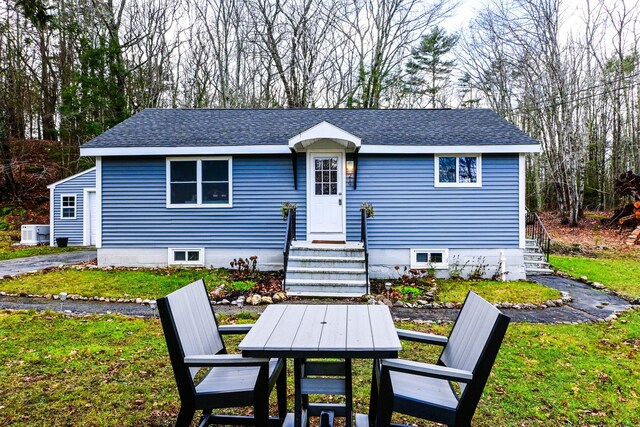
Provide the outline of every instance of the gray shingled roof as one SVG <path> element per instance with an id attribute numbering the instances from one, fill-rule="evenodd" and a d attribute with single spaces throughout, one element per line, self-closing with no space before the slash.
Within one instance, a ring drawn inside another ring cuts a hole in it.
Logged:
<path id="1" fill-rule="evenodd" d="M 287 145 L 290 138 L 324 121 L 328 122 L 360 138 L 363 146 L 371 144 L 382 145 L 518 145 L 539 144 L 535 140 L 489 109 L 427 110 L 414 109 L 398 110 L 301 109 L 145 109 L 85 144 L 83 148 L 100 147 L 190 147 L 260 145 Z"/>

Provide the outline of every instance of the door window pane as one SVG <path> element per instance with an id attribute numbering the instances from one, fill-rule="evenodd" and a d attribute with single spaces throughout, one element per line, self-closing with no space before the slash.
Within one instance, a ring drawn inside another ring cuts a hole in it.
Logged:
<path id="1" fill-rule="evenodd" d="M 338 191 L 338 173 L 337 169 L 338 165 L 338 158 L 332 157 L 333 158 L 319 159 L 315 159 L 315 181 L 316 185 L 315 190 L 315 195 L 336 195 Z"/>
<path id="2" fill-rule="evenodd" d="M 444 183 L 456 183 L 456 157 L 439 157 L 439 182 Z"/>

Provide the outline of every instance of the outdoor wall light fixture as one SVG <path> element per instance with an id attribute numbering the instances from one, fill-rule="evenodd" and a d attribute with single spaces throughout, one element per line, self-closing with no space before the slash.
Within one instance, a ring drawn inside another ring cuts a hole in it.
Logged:
<path id="1" fill-rule="evenodd" d="M 353 160 L 350 160 L 346 161 L 346 172 L 347 182 L 349 185 L 353 185 L 354 181 L 355 167 L 354 161 Z"/>

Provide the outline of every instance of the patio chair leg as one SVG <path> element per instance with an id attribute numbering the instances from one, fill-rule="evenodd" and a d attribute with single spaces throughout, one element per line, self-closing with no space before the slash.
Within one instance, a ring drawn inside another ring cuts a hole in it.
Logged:
<path id="1" fill-rule="evenodd" d="M 195 409 L 191 406 L 186 405 L 182 405 L 179 412 L 176 422 L 175 427 L 188 427 L 190 426 L 195 414 Z"/>
<path id="2" fill-rule="evenodd" d="M 375 418 L 377 410 L 378 398 L 378 392 L 379 384 L 378 380 L 379 366 L 379 359 L 374 359 L 372 365 L 371 388 L 370 398 L 369 413 L 369 422 L 370 426 L 374 425 Z"/>
<path id="3" fill-rule="evenodd" d="M 286 360 L 283 359 L 283 364 L 282 369 L 278 377 L 276 385 L 278 408 L 278 414 L 279 418 L 283 420 L 286 418 L 288 409 L 287 408 L 287 371 Z"/>

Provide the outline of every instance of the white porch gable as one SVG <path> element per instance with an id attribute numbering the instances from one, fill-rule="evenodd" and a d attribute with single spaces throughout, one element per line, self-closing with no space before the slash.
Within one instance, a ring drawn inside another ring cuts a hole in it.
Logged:
<path id="1" fill-rule="evenodd" d="M 322 139 L 330 139 L 343 146 L 348 150 L 355 150 L 361 147 L 361 139 L 358 137 L 326 121 L 322 122 L 300 133 L 289 139 L 289 148 L 296 151 L 300 151 L 306 148 L 312 144 Z"/>

